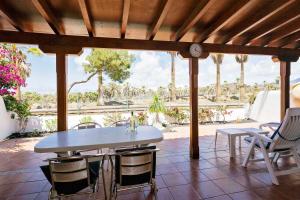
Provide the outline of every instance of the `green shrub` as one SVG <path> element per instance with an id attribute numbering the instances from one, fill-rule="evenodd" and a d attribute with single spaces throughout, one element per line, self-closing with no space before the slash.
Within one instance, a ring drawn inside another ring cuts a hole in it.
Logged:
<path id="1" fill-rule="evenodd" d="M 45 124 L 47 131 L 52 132 L 56 131 L 57 129 L 57 119 L 56 118 L 54 119 L 45 120 Z"/>
<path id="2" fill-rule="evenodd" d="M 103 120 L 104 120 L 103 124 L 105 125 L 103 126 L 109 126 L 116 122 L 120 121 L 125 120 L 125 117 L 122 117 L 121 113 L 117 112 L 113 112 L 115 113 L 110 113 L 106 114 Z"/>
<path id="3" fill-rule="evenodd" d="M 85 116 L 80 119 L 80 123 L 85 123 L 94 122 L 94 121 L 91 116 Z"/>
<path id="4" fill-rule="evenodd" d="M 186 120 L 188 117 L 189 116 L 180 109 L 176 107 L 174 108 L 166 109 L 164 113 L 166 115 L 170 117 L 174 118 L 177 124 L 181 124 L 185 121 L 183 120 Z"/>
<path id="5" fill-rule="evenodd" d="M 11 111 L 15 113 L 16 113 L 19 124 L 20 129 L 19 132 L 24 132 L 26 128 L 27 124 L 28 118 L 31 114 L 30 110 L 30 106 L 28 102 L 26 101 L 18 101 L 15 97 L 11 96 L 4 96 L 3 98 L 7 111 Z M 10 117 L 15 118 L 14 114 Z"/>

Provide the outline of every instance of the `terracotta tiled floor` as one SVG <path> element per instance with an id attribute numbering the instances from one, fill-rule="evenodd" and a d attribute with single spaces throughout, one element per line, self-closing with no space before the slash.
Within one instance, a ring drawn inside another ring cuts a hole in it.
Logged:
<path id="1" fill-rule="evenodd" d="M 159 190 L 158 195 L 159 199 L 166 200 L 190 200 L 199 199 L 222 200 L 272 199 L 273 200 L 300 199 L 300 173 L 281 177 L 279 179 L 281 186 L 276 186 L 272 185 L 264 163 L 250 164 L 247 169 L 240 166 L 243 159 L 246 143 L 237 152 L 237 157 L 234 159 L 230 159 L 226 142 L 226 138 L 221 137 L 218 142 L 217 151 L 214 150 L 213 140 L 213 136 L 199 136 L 200 148 L 200 160 L 193 160 L 189 158 L 189 138 L 167 139 L 157 145 L 162 150 L 158 153 L 157 164 L 157 174 L 156 179 Z M 11 140 L 0 143 L 0 200 L 23 199 L 30 200 L 47 199 L 47 197 L 50 186 L 38 167 L 43 164 L 43 159 L 56 156 L 53 154 L 38 154 L 33 152 L 33 146 L 40 138 L 28 139 Z M 139 199 L 153 199 L 148 187 L 143 190 L 136 190 L 119 193 L 118 199 L 130 200 Z M 280 160 L 279 166 L 292 166 L 294 162 L 291 158 L 286 160 Z M 90 198 L 103 199 L 103 190 Z M 73 199 L 88 199 L 87 196 L 79 196 Z"/>

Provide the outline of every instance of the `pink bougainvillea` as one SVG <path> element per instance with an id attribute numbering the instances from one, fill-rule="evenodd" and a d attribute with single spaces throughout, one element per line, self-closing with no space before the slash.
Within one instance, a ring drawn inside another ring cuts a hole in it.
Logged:
<path id="1" fill-rule="evenodd" d="M 14 45 L 8 45 L 4 44 L 0 46 L 0 95 L 11 95 L 15 94 L 17 87 L 25 86 L 24 71 L 27 67 L 25 62 L 26 58 L 26 56 Z"/>
<path id="2" fill-rule="evenodd" d="M 25 86 L 25 82 L 24 80 L 20 75 L 19 71 L 15 66 L 11 65 L 0 65 L 0 95 L 3 95 L 14 94 L 17 87 L 20 86 Z"/>

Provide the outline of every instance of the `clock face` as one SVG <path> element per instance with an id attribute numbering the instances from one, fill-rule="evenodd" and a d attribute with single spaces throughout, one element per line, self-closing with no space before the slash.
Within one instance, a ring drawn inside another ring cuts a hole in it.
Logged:
<path id="1" fill-rule="evenodd" d="M 202 49 L 201 45 L 194 43 L 196 44 L 193 44 L 191 45 L 189 51 L 190 49 L 190 54 L 194 57 L 200 57 L 202 53 Z"/>

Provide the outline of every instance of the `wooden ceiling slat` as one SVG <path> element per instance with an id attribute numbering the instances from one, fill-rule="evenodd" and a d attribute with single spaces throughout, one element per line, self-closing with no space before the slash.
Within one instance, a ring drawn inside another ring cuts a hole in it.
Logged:
<path id="1" fill-rule="evenodd" d="M 273 17 L 269 20 L 263 22 L 258 29 L 256 29 L 253 31 L 249 31 L 249 34 L 245 34 L 243 41 L 244 42 L 237 43 L 240 45 L 244 45 L 248 44 L 253 45 L 259 45 L 258 40 L 262 37 L 271 32 L 283 26 L 300 17 L 300 2 L 296 1 L 280 11 L 277 15 Z"/>
<path id="2" fill-rule="evenodd" d="M 225 44 L 239 36 L 252 28 L 267 19 L 286 7 L 295 1 L 296 0 L 292 0 L 284 1 L 285 2 L 278 0 L 274 1 L 271 1 L 267 3 L 271 4 L 264 7 L 258 11 L 253 11 L 253 15 L 249 16 L 247 19 L 243 20 L 235 27 L 224 36 L 226 37 L 221 37 L 216 39 L 215 43 Z M 263 3 L 262 1 L 259 2 Z"/>
<path id="3" fill-rule="evenodd" d="M 0 6 L 0 16 L 9 22 L 13 27 L 19 31 L 23 32 L 24 30 L 23 24 L 16 20 L 16 19 L 10 14 L 14 12 L 11 12 L 1 1 Z"/>
<path id="4" fill-rule="evenodd" d="M 187 51 L 192 43 L 188 42 L 164 41 L 147 40 L 127 39 L 109 38 L 97 37 L 77 36 L 45 34 L 37 33 L 22 32 L 8 31 L 0 31 L 0 42 L 18 43 L 25 44 L 52 45 L 54 44 L 58 47 L 63 45 L 65 49 L 69 47 L 72 49 L 75 47 L 80 47 L 101 48 L 124 49 L 146 50 L 169 51 Z M 267 55 L 279 55 L 300 56 L 300 50 L 296 49 L 287 49 L 267 47 L 259 47 L 249 46 L 233 45 L 215 44 L 201 43 L 204 52 L 224 53 L 237 54 L 244 54 Z"/>
<path id="5" fill-rule="evenodd" d="M 78 2 L 83 19 L 89 35 L 91 37 L 95 36 L 95 32 L 92 21 L 90 12 L 87 2 L 88 4 L 87 0 L 78 0 Z"/>
<path id="6" fill-rule="evenodd" d="M 294 20 L 289 23 L 288 23 L 276 30 L 260 38 L 256 43 L 257 44 L 261 45 L 259 46 L 264 46 L 268 44 L 268 43 L 272 43 L 291 34 L 300 30 L 300 15 L 298 18 Z"/>
<path id="7" fill-rule="evenodd" d="M 154 22 L 151 27 L 146 37 L 147 40 L 153 40 L 155 36 L 162 24 L 173 2 L 173 0 L 165 0 L 164 4 L 162 4 L 162 5 L 154 21 Z"/>
<path id="8" fill-rule="evenodd" d="M 187 18 L 185 22 L 183 24 L 177 31 L 176 33 L 171 36 L 171 40 L 179 41 L 199 20 L 216 2 L 216 0 L 207 0 L 205 1 L 201 1 Z"/>
<path id="9" fill-rule="evenodd" d="M 298 31 L 293 33 L 279 40 L 274 41 L 268 44 L 267 46 L 270 47 L 283 47 L 291 43 L 295 43 L 296 41 L 300 39 L 300 30 Z"/>
<path id="10" fill-rule="evenodd" d="M 247 7 L 251 1 L 249 0 L 239 0 L 238 2 L 234 4 L 231 8 L 219 17 L 218 17 L 216 21 L 211 24 L 209 24 L 204 28 L 199 31 L 199 33 L 194 40 L 196 42 L 203 42 L 213 34 L 220 30 L 225 25 L 234 18 L 239 17 L 240 15 L 243 11 L 243 7 Z"/>
<path id="11" fill-rule="evenodd" d="M 125 38 L 127 25 L 128 24 L 128 20 L 130 7 L 130 0 L 124 0 L 123 5 L 122 23 L 121 26 L 121 38 Z"/>
<path id="12" fill-rule="evenodd" d="M 56 34 L 61 35 L 65 34 L 65 32 L 64 28 L 59 20 L 58 20 L 49 6 L 46 0 L 32 0 L 32 1 L 34 5 L 37 10 L 47 22 L 52 29 Z"/>

